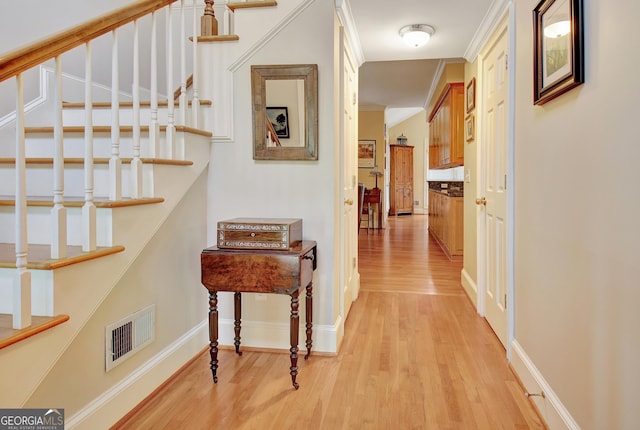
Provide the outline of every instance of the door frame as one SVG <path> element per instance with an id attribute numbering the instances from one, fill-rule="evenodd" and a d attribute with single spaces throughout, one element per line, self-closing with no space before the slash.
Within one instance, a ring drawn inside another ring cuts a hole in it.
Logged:
<path id="1" fill-rule="evenodd" d="M 358 129 L 357 88 L 358 82 L 358 63 L 352 52 L 343 25 L 339 29 L 340 45 L 340 55 L 340 95 L 339 108 L 340 116 L 339 120 L 340 146 L 339 169 L 340 199 L 338 203 L 340 208 L 339 225 L 340 223 L 339 272 L 339 308 L 338 312 L 340 320 L 339 335 L 339 344 L 344 336 L 346 321 L 348 314 L 346 299 L 351 304 L 358 299 L 360 286 L 360 278 L 357 259 L 358 254 L 357 197 L 357 155 Z M 345 84 L 344 65 L 347 59 L 354 69 L 354 92 L 353 96 L 354 112 L 354 118 L 353 143 L 345 140 L 345 126 L 343 117 Z M 347 237 L 348 227 L 351 219 L 344 216 L 345 211 L 344 204 L 351 206 L 351 211 L 356 219 L 353 224 L 352 237 Z M 355 244 L 353 256 L 354 260 L 350 268 L 345 267 L 345 254 L 350 243 Z M 350 159 L 344 156 L 345 151 L 353 151 L 352 163 L 351 167 L 354 173 L 351 177 L 345 177 L 345 173 L 348 169 L 344 166 Z M 345 289 L 350 290 L 351 298 L 345 298 Z M 345 194 L 345 189 L 353 190 L 350 195 Z M 347 274 L 350 269 L 353 275 L 349 280 Z M 352 203 L 347 203 L 349 199 Z"/>
<path id="2" fill-rule="evenodd" d="M 507 151 L 506 158 L 507 166 L 506 199 L 507 222 L 506 233 L 506 284 L 507 304 L 506 350 L 507 360 L 511 361 L 515 327 L 514 286 L 514 183 L 515 172 L 514 159 L 515 113 L 515 55 L 511 54 L 515 51 L 515 2 L 510 2 L 508 7 L 493 29 L 482 47 L 478 56 L 477 71 L 478 80 L 480 84 L 476 86 L 477 102 L 477 111 L 480 115 L 476 120 L 477 131 L 476 156 L 476 199 L 484 196 L 484 146 L 482 142 L 483 134 L 483 120 L 482 116 L 485 94 L 483 90 L 483 61 L 488 48 L 493 44 L 496 38 L 506 26 L 509 46 L 509 55 L 507 60 L 509 85 L 508 92 L 508 99 L 509 107 L 507 125 Z M 476 205 L 477 237 L 477 309 L 478 315 L 485 316 L 486 272 L 486 212 Z"/>

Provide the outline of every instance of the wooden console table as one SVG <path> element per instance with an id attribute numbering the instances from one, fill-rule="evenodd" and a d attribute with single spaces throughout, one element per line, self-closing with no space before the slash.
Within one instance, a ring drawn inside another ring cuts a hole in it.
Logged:
<path id="1" fill-rule="evenodd" d="M 218 328 L 217 291 L 234 292 L 234 342 L 236 354 L 242 355 L 240 348 L 241 312 L 241 292 L 286 294 L 291 296 L 290 327 L 290 356 L 291 364 L 290 371 L 293 387 L 297 390 L 299 386 L 296 380 L 297 373 L 299 318 L 299 287 L 306 287 L 306 344 L 307 352 L 304 358 L 308 358 L 311 352 L 312 342 L 312 276 L 316 266 L 316 241 L 304 241 L 289 250 L 261 250 L 221 249 L 214 246 L 204 249 L 201 255 L 201 274 L 202 284 L 209 290 L 209 328 L 211 367 L 214 383 L 217 383 L 218 353 Z"/>

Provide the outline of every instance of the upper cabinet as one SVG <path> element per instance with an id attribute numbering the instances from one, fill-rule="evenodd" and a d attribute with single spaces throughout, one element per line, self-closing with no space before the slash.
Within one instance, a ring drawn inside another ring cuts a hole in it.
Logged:
<path id="1" fill-rule="evenodd" d="M 440 169 L 460 166 L 464 165 L 464 83 L 460 83 L 450 83 L 446 85 L 439 99 L 429 117 L 430 128 L 429 135 L 429 169 Z"/>

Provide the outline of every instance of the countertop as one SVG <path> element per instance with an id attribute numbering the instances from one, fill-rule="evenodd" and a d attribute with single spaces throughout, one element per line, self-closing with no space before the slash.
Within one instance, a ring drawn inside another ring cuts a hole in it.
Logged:
<path id="1" fill-rule="evenodd" d="M 464 182 L 460 181 L 428 181 L 428 185 L 429 191 L 433 191 L 451 197 L 464 197 Z"/>

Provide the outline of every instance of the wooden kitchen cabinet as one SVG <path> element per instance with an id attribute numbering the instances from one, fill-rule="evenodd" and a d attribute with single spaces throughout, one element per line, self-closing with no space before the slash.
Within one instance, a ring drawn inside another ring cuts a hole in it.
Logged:
<path id="1" fill-rule="evenodd" d="M 459 256 L 463 255 L 464 242 L 463 233 L 463 210 L 464 202 L 463 197 L 451 197 L 442 193 L 430 190 L 429 193 L 429 231 L 450 259 Z"/>
<path id="2" fill-rule="evenodd" d="M 429 169 L 440 169 L 460 166 L 464 165 L 464 83 L 450 83 L 445 86 L 439 99 L 429 117 Z"/>
<path id="3" fill-rule="evenodd" d="M 389 215 L 407 214 L 413 214 L 413 146 L 391 144 L 390 147 L 390 200 Z"/>

